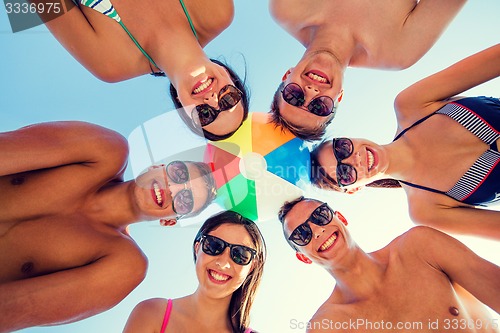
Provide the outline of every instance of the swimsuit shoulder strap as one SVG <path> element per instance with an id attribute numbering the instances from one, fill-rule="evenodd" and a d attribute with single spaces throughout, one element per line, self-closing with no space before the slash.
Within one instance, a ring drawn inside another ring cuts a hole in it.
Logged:
<path id="1" fill-rule="evenodd" d="M 179 0 L 180 3 L 182 7 L 189 24 L 193 33 L 196 38 L 197 40 L 198 38 L 194 25 L 192 21 L 185 5 L 183 1 L 184 0 Z"/>
<path id="2" fill-rule="evenodd" d="M 423 190 L 429 191 L 435 193 L 441 194 L 448 195 L 446 192 L 440 191 L 435 189 L 420 185 L 414 184 L 403 180 L 399 180 L 398 178 L 398 181 L 402 183 L 411 187 L 417 188 Z"/>
<path id="3" fill-rule="evenodd" d="M 162 326 L 160 332 L 160 333 L 164 333 L 166 329 L 167 325 L 169 321 L 170 316 L 172 309 L 172 299 L 168 299 L 167 305 L 163 320 Z"/>
<path id="4" fill-rule="evenodd" d="M 419 124 L 423 122 L 430 117 L 436 113 L 438 111 L 436 111 L 418 120 L 408 127 L 399 133 L 393 140 L 393 142 L 397 140 L 401 137 L 409 130 Z"/>

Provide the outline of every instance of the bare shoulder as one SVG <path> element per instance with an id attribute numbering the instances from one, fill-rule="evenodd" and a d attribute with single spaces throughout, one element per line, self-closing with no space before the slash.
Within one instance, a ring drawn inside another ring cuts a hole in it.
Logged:
<path id="1" fill-rule="evenodd" d="M 412 228 L 392 241 L 388 246 L 392 253 L 396 253 L 400 258 L 414 260 L 419 260 L 423 262 L 429 263 L 434 261 L 435 256 L 440 254 L 439 252 L 447 248 L 450 243 L 457 242 L 455 239 L 440 231 L 427 226 L 417 226 Z"/>
<path id="2" fill-rule="evenodd" d="M 107 241 L 103 239 L 106 244 L 101 247 L 105 252 L 101 254 L 101 260 L 107 260 L 107 269 L 110 275 L 114 276 L 117 285 L 121 284 L 124 289 L 135 288 L 144 278 L 146 274 L 148 265 L 148 259 L 136 243 L 129 237 L 124 235 L 115 237 L 112 237 Z M 117 275 L 120 278 L 116 279 Z"/>
<path id="3" fill-rule="evenodd" d="M 162 324 L 162 320 L 168 300 L 161 298 L 153 298 L 142 301 L 135 306 L 128 319 L 123 332 L 125 333 L 148 332 L 159 332 Z"/>
<path id="4" fill-rule="evenodd" d="M 349 309 L 349 305 L 332 303 L 329 299 L 320 307 L 306 325 L 306 333 L 335 332 L 339 331 L 346 332 L 352 332 L 349 328 L 349 321 L 353 319 L 352 313 Z"/>
<path id="5" fill-rule="evenodd" d="M 150 317 L 154 319 L 161 315 L 165 312 L 167 306 L 168 300 L 164 298 L 153 298 L 147 299 L 142 301 L 135 306 L 133 312 L 142 316 L 146 316 Z"/>

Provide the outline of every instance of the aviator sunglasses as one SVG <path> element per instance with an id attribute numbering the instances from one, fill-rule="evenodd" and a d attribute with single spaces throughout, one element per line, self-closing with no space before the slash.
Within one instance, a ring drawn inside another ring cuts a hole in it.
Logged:
<path id="1" fill-rule="evenodd" d="M 313 234 L 312 230 L 308 223 L 309 222 L 313 223 L 319 226 L 324 226 L 328 224 L 332 221 L 334 212 L 328 205 L 327 203 L 324 203 L 318 207 L 314 210 L 306 221 L 295 228 L 288 238 L 292 242 L 299 246 L 305 246 L 311 241 Z"/>
<path id="2" fill-rule="evenodd" d="M 308 111 L 318 116 L 325 117 L 335 112 L 334 109 L 334 103 L 333 99 L 328 96 L 320 96 L 315 98 L 310 101 L 307 107 Z M 298 107 L 303 106 L 305 102 L 305 95 L 303 90 L 298 84 L 294 83 L 288 83 L 282 90 L 282 96 L 284 101 L 289 104 L 293 106 Z"/>
<path id="3" fill-rule="evenodd" d="M 232 85 L 226 85 L 219 91 L 218 98 L 218 104 L 219 108 L 218 110 L 214 108 L 207 104 L 202 104 L 195 107 L 192 112 L 192 119 L 198 119 L 197 123 L 203 127 L 208 125 L 215 121 L 215 120 L 221 112 L 226 111 L 234 107 L 240 101 L 242 97 L 242 93 L 239 89 Z"/>
<path id="4" fill-rule="evenodd" d="M 343 163 L 341 161 L 351 156 L 353 152 L 353 144 L 351 140 L 347 138 L 334 138 L 332 147 L 334 155 L 337 161 L 336 173 L 337 175 L 337 181 L 339 186 L 347 186 L 352 184 L 357 181 L 357 173 L 356 169 L 352 165 Z"/>
<path id="5" fill-rule="evenodd" d="M 205 254 L 212 256 L 217 256 L 223 253 L 228 246 L 230 249 L 230 256 L 234 263 L 241 265 L 248 265 L 252 260 L 257 253 L 256 250 L 249 247 L 243 245 L 231 244 L 217 237 L 210 235 L 202 235 L 201 237 L 202 249 Z"/>
<path id="6" fill-rule="evenodd" d="M 190 179 L 188 168 L 184 162 L 180 161 L 173 161 L 166 166 L 166 171 L 167 175 L 172 182 L 178 184 L 184 184 L 184 189 L 180 191 L 173 197 L 172 202 L 172 208 L 175 213 L 179 215 L 185 215 L 191 212 L 194 205 L 194 201 L 193 197 L 192 190 L 187 188 L 187 183 Z"/>

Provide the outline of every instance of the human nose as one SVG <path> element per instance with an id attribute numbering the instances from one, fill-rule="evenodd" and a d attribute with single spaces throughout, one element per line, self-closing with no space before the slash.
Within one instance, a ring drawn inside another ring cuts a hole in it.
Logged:
<path id="1" fill-rule="evenodd" d="M 169 184 L 169 188 L 171 192 L 175 195 L 177 193 L 178 193 L 183 190 L 188 189 L 188 187 L 187 183 L 179 184 L 171 182 Z"/>
<path id="2" fill-rule="evenodd" d="M 225 269 L 230 267 L 230 256 L 229 252 L 230 250 L 231 249 L 227 248 L 217 257 L 216 261 L 216 265 L 220 268 L 224 268 Z"/>
<path id="3" fill-rule="evenodd" d="M 305 106 L 308 106 L 311 100 L 313 99 L 320 94 L 320 90 L 315 86 L 311 84 L 309 84 L 304 87 Z"/>
<path id="4" fill-rule="evenodd" d="M 214 91 L 209 91 L 204 97 L 204 102 L 214 108 L 217 108 L 218 106 L 218 97 L 217 93 L 213 92 Z"/>
<path id="5" fill-rule="evenodd" d="M 312 230 L 315 239 L 319 238 L 325 231 L 325 229 L 324 227 L 315 225 Z"/>
<path id="6" fill-rule="evenodd" d="M 355 167 L 358 167 L 358 169 L 361 165 L 361 155 L 359 151 L 358 151 L 356 152 L 355 152 L 344 161 L 346 163 L 350 164 Z"/>

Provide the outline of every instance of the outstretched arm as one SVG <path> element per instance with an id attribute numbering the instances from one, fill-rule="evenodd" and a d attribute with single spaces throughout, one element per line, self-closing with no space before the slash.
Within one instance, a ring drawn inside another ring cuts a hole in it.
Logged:
<path id="1" fill-rule="evenodd" d="M 456 239 L 431 228 L 422 227 L 412 228 L 412 237 L 415 237 L 415 243 L 418 248 L 418 255 L 436 270 L 441 271 L 453 282 L 457 283 L 468 291 L 480 301 L 498 313 L 500 309 L 500 267 L 480 257 Z"/>
<path id="2" fill-rule="evenodd" d="M 116 132 L 96 125 L 82 122 L 53 122 L 37 124 L 21 128 L 15 131 L 0 133 L 0 176 L 41 169 L 49 168 L 78 163 L 98 164 L 115 173 L 125 168 L 128 152 L 128 145 L 124 137 Z"/>
<path id="3" fill-rule="evenodd" d="M 73 322 L 92 316 L 113 307 L 137 286 L 145 276 L 147 262 L 144 256 L 138 251 L 127 251 L 105 256 L 84 266 L 26 279 L 0 284 L 0 332 L 9 332 L 23 328 L 44 325 L 54 325 Z"/>
<path id="4" fill-rule="evenodd" d="M 410 214 L 411 219 L 417 224 L 429 226 L 445 232 L 455 234 L 479 236 L 484 238 L 488 238 L 496 240 L 500 240 L 500 211 L 491 210 L 464 206 L 451 207 L 442 205 L 430 205 L 425 203 L 420 206 L 414 202 L 409 202 Z"/>
<path id="5" fill-rule="evenodd" d="M 465 91 L 490 80 L 500 76 L 500 43 L 466 58 L 443 70 L 419 81 L 398 94 L 395 101 L 396 115 L 397 113 L 399 123 L 407 118 L 412 118 L 419 119 L 423 116 L 431 113 L 436 110 L 436 104 Z"/>

